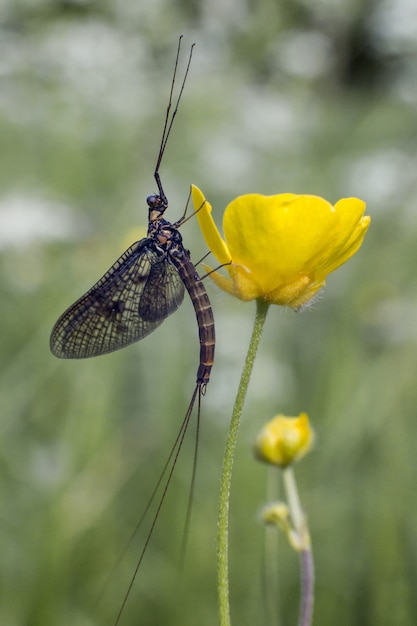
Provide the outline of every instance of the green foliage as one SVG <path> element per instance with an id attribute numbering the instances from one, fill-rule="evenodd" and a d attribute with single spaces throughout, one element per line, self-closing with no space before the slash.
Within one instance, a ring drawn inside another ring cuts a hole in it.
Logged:
<path id="1" fill-rule="evenodd" d="M 161 172 L 170 204 L 167 218 L 173 221 L 182 214 L 191 181 L 199 186 L 213 205 L 219 223 L 224 205 L 240 193 L 316 193 L 332 201 L 351 194 L 366 200 L 373 221 L 360 253 L 330 278 L 324 296 L 303 314 L 271 308 L 248 396 L 233 481 L 230 548 L 232 620 L 237 624 L 271 624 L 271 614 L 280 614 L 281 624 L 295 623 L 298 603 L 298 571 L 293 552 L 280 545 L 277 587 L 264 580 L 264 530 L 256 516 L 265 499 L 265 469 L 252 460 L 251 443 L 261 424 L 277 413 L 308 412 L 317 437 L 316 449 L 296 468 L 302 498 L 307 509 L 317 569 L 316 624 L 410 626 L 417 622 L 414 586 L 416 567 L 415 443 L 417 394 L 416 270 L 417 228 L 415 198 L 415 37 L 407 40 L 406 17 L 398 13 L 396 30 L 374 3 L 238 2 L 213 7 L 202 3 L 4 2 L 0 49 L 2 59 L 0 209 L 0 286 L 2 297 L 0 492 L 2 505 L 0 539 L 1 623 L 10 626 L 113 625 L 147 530 L 143 527 L 113 571 L 140 516 L 174 440 L 193 387 L 198 359 L 198 340 L 193 311 L 189 301 L 144 342 L 112 355 L 88 361 L 56 361 L 48 351 L 49 330 L 63 309 L 92 285 L 135 238 L 128 229 L 146 227 L 146 196 L 154 191 L 153 173 L 179 33 L 184 33 L 184 57 L 188 43 L 197 42 L 189 80 Z M 180 573 L 179 555 L 192 463 L 193 435 L 190 431 L 155 533 L 120 624 L 216 624 L 215 542 L 218 483 L 225 435 L 255 310 L 229 298 L 208 284 L 215 315 L 218 347 L 212 379 L 203 402 L 201 442 L 193 516 L 184 572 Z M 206 253 L 195 222 L 191 219 L 182 230 L 194 261 Z"/>

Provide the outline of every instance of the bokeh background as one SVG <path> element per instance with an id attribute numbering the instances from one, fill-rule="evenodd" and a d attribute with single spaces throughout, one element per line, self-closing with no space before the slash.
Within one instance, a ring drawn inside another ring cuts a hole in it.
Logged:
<path id="1" fill-rule="evenodd" d="M 63 310 L 92 285 L 131 242 L 145 235 L 147 195 L 156 191 L 153 175 L 179 34 L 184 34 L 183 63 L 191 42 L 197 43 L 185 94 L 161 171 L 170 206 L 167 217 L 174 222 L 182 214 L 192 181 L 203 189 L 220 224 L 223 207 L 239 193 L 316 193 L 332 201 L 352 194 L 366 200 L 373 223 L 359 254 L 331 277 L 323 296 L 305 313 L 271 308 L 246 405 L 235 466 L 230 515 L 231 604 L 233 624 L 295 624 L 298 607 L 298 561 L 282 537 L 265 536 L 258 510 L 279 487 L 279 479 L 253 460 L 251 445 L 262 423 L 277 413 L 309 412 L 317 439 L 315 449 L 296 470 L 311 528 L 317 571 L 315 619 L 317 624 L 403 626 L 417 624 L 417 518 L 416 495 L 417 459 L 417 177 L 417 11 L 413 0 L 264 0 L 90 1 L 2 0 L 0 10 L 0 287 L 1 291 L 0 412 L 0 623 L 6 626 L 112 626 L 144 540 L 145 526 L 122 555 L 175 437 L 194 384 L 199 355 L 196 324 L 190 300 L 145 341 L 109 356 L 78 362 L 58 361 L 48 352 L 50 328 Z M 204 402 L 195 500 L 186 561 L 181 574 L 179 554 L 192 464 L 193 429 L 189 434 L 155 533 L 120 624 L 135 625 L 217 624 L 215 537 L 220 468 L 228 422 L 254 316 L 254 305 L 232 300 L 207 281 L 218 328 L 216 362 Z M 194 219 L 181 230 L 195 262 L 207 252 Z"/>

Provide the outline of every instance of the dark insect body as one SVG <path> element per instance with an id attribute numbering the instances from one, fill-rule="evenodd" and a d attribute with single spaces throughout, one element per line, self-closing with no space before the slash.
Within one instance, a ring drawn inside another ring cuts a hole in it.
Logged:
<path id="1" fill-rule="evenodd" d="M 169 203 L 160 195 L 148 196 L 149 216 L 148 237 L 131 245 L 96 284 L 61 316 L 53 328 L 50 341 L 51 350 L 56 357 L 78 359 L 102 355 L 124 347 L 145 337 L 154 330 L 182 304 L 185 287 L 193 303 L 199 328 L 200 346 L 200 361 L 196 381 L 198 385 L 204 386 L 208 383 L 214 356 L 214 321 L 210 303 L 206 290 L 182 242 L 182 237 L 178 229 L 182 221 L 172 224 L 162 217 Z"/>
<path id="2" fill-rule="evenodd" d="M 131 245 L 119 258 L 95 285 L 63 313 L 56 323 L 51 333 L 50 346 L 52 353 L 59 358 L 80 359 L 103 355 L 122 348 L 142 339 L 152 332 L 181 305 L 186 288 L 192 301 L 198 325 L 200 345 L 200 363 L 197 371 L 195 388 L 176 439 L 154 490 L 135 531 L 139 528 L 157 494 L 158 490 L 162 490 L 151 525 L 114 625 L 118 624 L 150 540 L 174 470 L 196 400 L 197 404 L 197 433 L 190 493 L 184 536 L 187 534 L 195 475 L 201 398 L 209 381 L 214 358 L 215 340 L 214 320 L 210 302 L 205 288 L 190 258 L 189 251 L 184 247 L 178 227 L 185 221 L 185 215 L 173 224 L 163 218 L 168 205 L 159 174 L 159 169 L 166 145 L 183 91 L 191 61 L 193 45 L 191 49 L 187 66 L 174 110 L 170 115 L 174 87 L 181 43 L 180 36 L 163 132 L 154 174 L 159 193 L 147 197 L 148 211 L 148 226 L 147 237 Z"/>
<path id="3" fill-rule="evenodd" d="M 184 80 L 173 114 L 169 118 L 175 74 L 173 80 L 161 144 L 154 176 L 160 193 L 147 197 L 147 203 L 149 208 L 147 237 L 129 247 L 94 286 L 61 315 L 51 332 L 50 345 L 52 353 L 59 358 L 80 359 L 102 355 L 117 350 L 142 339 L 153 331 L 182 304 L 185 288 L 188 292 L 194 307 L 199 330 L 200 348 L 200 362 L 195 383 L 203 393 L 209 380 L 214 357 L 215 335 L 213 314 L 206 290 L 190 258 L 189 251 L 184 248 L 179 228 L 185 217 L 172 224 L 163 217 L 168 205 L 159 176 L 159 168 L 181 95 L 191 59 L 191 54 Z"/>

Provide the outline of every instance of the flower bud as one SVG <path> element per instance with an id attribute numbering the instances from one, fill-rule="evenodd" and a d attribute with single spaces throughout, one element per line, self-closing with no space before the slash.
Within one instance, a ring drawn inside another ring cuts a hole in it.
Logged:
<path id="1" fill-rule="evenodd" d="M 297 417 L 289 417 L 279 414 L 265 425 L 257 437 L 254 448 L 257 458 L 267 463 L 284 467 L 299 459 L 309 451 L 313 442 L 314 435 L 309 423 L 308 414 L 302 413 Z"/>

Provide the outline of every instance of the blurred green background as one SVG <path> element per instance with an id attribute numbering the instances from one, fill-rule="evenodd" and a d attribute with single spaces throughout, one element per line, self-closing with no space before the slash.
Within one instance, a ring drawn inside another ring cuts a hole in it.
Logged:
<path id="1" fill-rule="evenodd" d="M 0 8 L 0 234 L 2 314 L 0 454 L 0 623 L 9 626 L 113 625 L 147 530 L 143 528 L 115 569 L 167 456 L 193 389 L 198 359 L 197 327 L 190 300 L 146 340 L 112 355 L 76 363 L 53 359 L 48 346 L 50 329 L 61 312 L 97 280 L 129 244 L 145 234 L 147 195 L 156 191 L 153 175 L 179 33 L 184 33 L 184 62 L 191 41 L 197 44 L 181 108 L 160 172 L 171 204 L 166 217 L 174 222 L 183 212 L 190 183 L 198 184 L 212 203 L 218 224 L 225 204 L 241 193 L 315 193 L 333 201 L 352 194 L 366 200 L 373 224 L 358 255 L 329 278 L 323 297 L 304 313 L 271 308 L 245 408 L 235 469 L 230 514 L 231 607 L 233 624 L 295 624 L 298 606 L 298 561 L 280 536 L 277 555 L 271 552 L 258 516 L 276 478 L 252 458 L 251 444 L 261 425 L 275 414 L 308 411 L 317 437 L 315 449 L 297 468 L 300 490 L 310 523 L 317 569 L 315 624 L 413 625 L 417 623 L 416 419 L 417 415 L 417 176 L 417 16 L 413 0 L 225 1 L 84 1 L 4 0 Z M 155 533 L 120 623 L 127 625 L 217 624 L 215 537 L 220 468 L 228 422 L 254 316 L 254 303 L 243 305 L 207 282 L 218 329 L 216 363 L 203 405 L 200 454 L 192 523 L 184 572 L 180 573 L 179 554 L 192 463 L 193 431 L 189 434 Z M 195 262 L 207 252 L 194 219 L 181 230 Z M 267 574 L 276 562 L 277 577 Z"/>

